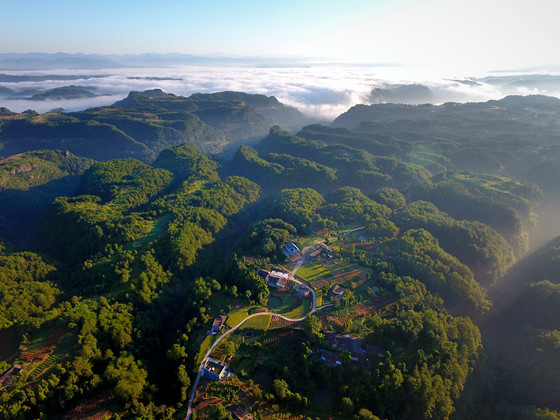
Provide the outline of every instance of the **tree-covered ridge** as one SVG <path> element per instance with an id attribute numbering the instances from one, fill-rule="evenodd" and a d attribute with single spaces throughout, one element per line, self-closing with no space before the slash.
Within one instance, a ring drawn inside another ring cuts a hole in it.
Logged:
<path id="1" fill-rule="evenodd" d="M 328 195 L 328 204 L 322 207 L 320 212 L 323 216 L 343 224 L 350 224 L 353 222 L 357 222 L 361 224 L 367 224 L 376 219 L 388 218 L 392 211 L 385 205 L 377 202 L 365 196 L 359 189 L 352 187 L 343 187 Z"/>
<path id="2" fill-rule="evenodd" d="M 429 105 L 412 106 L 395 104 L 357 105 L 334 120 L 332 128 L 321 128 L 335 138 L 343 126 L 353 137 L 368 138 L 372 146 L 384 138 L 391 138 L 399 147 L 388 154 L 405 159 L 409 156 L 418 156 L 418 150 L 430 152 L 432 161 L 436 158 L 436 166 L 426 163 L 428 167 L 458 171 L 467 170 L 480 173 L 505 175 L 509 177 L 522 177 L 537 184 L 541 189 L 549 192 L 558 191 L 558 185 L 550 181 L 558 175 L 558 162 L 556 150 L 558 139 L 558 122 L 555 116 L 560 107 L 558 98 L 533 95 L 528 97 L 510 96 L 498 101 L 494 100 L 483 103 L 447 103 L 439 106 Z"/>
<path id="3" fill-rule="evenodd" d="M 0 224 L 0 234 L 19 246 L 27 245 L 34 233 L 40 216 L 45 209 L 56 197 L 73 195 L 78 187 L 82 173 L 91 165 L 93 161 L 75 156 L 68 152 L 63 152 L 56 150 L 41 150 L 15 155 L 0 161 Z"/>
<path id="4" fill-rule="evenodd" d="M 26 388 L 24 377 L 17 381 L 16 387 L 25 387 L 25 392 L 18 403 L 11 391 L 3 394 L 0 417 L 9 417 L 17 413 L 58 413 L 62 407 L 77 406 L 83 397 L 93 398 L 109 386 L 116 402 L 133 415 L 153 416 L 160 412 L 149 400 L 184 401 L 190 380 L 187 368 L 196 352 L 189 359 L 186 352 L 190 332 L 208 321 L 207 306 L 212 293 L 222 289 L 221 283 L 209 278 L 197 277 L 196 273 L 203 271 L 207 262 L 197 258 L 202 249 L 213 244 L 229 219 L 259 197 L 259 186 L 245 179 L 233 176 L 221 181 L 215 170 L 218 166 L 199 151 L 189 146 L 167 152 L 166 162 L 175 164 L 175 183 L 171 172 L 129 159 L 95 164 L 83 177 L 81 191 L 91 194 L 55 200 L 43 218 L 41 234 L 45 251 L 64 264 L 65 275 L 58 278 L 59 287 L 72 291 L 74 297 L 42 316 L 53 304 L 60 291 L 46 280 L 42 283 L 44 295 L 38 304 L 35 284 L 15 278 L 12 268 L 7 274 L 22 285 L 7 283 L 2 293 L 6 305 L 2 317 L 3 324 L 31 319 L 37 313 L 38 320 L 30 330 L 30 335 L 44 323 L 55 322 L 60 326 L 68 325 L 63 342 L 73 347 L 69 354 L 55 356 L 62 362 L 52 367 L 59 380 L 50 375 L 41 387 L 39 401 L 44 401 L 43 394 L 51 393 L 51 403 L 36 405 L 33 391 Z M 224 284 L 237 296 L 236 289 L 258 302 L 266 302 L 268 290 L 261 278 L 260 286 L 255 285 L 254 273 L 241 263 L 239 269 L 247 278 L 233 274 Z M 17 287 L 28 287 L 30 303 L 26 307 L 14 306 L 9 299 Z M 6 264 L 31 276 L 38 271 L 32 265 L 22 266 L 25 254 L 15 254 Z M 165 368 L 152 365 L 155 358 L 165 361 Z M 167 384 L 160 392 L 153 383 Z M 46 286 L 52 287 L 50 295 L 44 292 Z M 199 185 L 195 188 L 188 187 L 191 181 Z M 177 336 L 178 327 L 186 332 Z M 209 248 L 207 258 L 214 258 Z"/>
<path id="5" fill-rule="evenodd" d="M 27 321 L 31 318 L 42 314 L 52 307 L 55 303 L 60 291 L 53 282 L 56 268 L 42 260 L 40 256 L 29 252 L 13 253 L 6 253 L 5 250 L 0 250 L 0 329 L 9 327 L 23 321 Z"/>
<path id="6" fill-rule="evenodd" d="M 0 189 L 5 190 L 9 189 L 26 190 L 70 175 L 71 176 L 81 175 L 93 162 L 88 159 L 83 159 L 66 152 L 43 150 L 11 156 L 7 159 L 0 161 Z"/>
<path id="7" fill-rule="evenodd" d="M 308 120 L 298 111 L 279 103 L 276 98 L 235 92 L 226 92 L 209 95 L 196 94 L 188 98 L 165 93 L 158 89 L 143 92 L 131 92 L 128 97 L 110 106 L 99 107 L 71 113 L 52 112 L 41 115 L 31 112 L 16 114 L 7 112 L 0 116 L 0 152 L 3 157 L 38 149 L 65 149 L 76 155 L 95 159 L 99 161 L 130 157 L 148 162 L 153 161 L 162 150 L 185 143 L 191 143 L 209 152 L 220 152 L 228 144 L 263 137 L 272 125 L 286 122 L 289 118 L 299 128 Z"/>
<path id="8" fill-rule="evenodd" d="M 488 226 L 478 221 L 456 220 L 441 212 L 433 204 L 423 201 L 417 201 L 411 203 L 402 211 L 395 214 L 391 219 L 403 230 L 415 228 L 424 228 L 439 240 L 440 245 L 454 255 L 462 262 L 470 267 L 478 281 L 486 285 L 490 284 L 503 276 L 515 260 L 513 250 L 501 235 Z"/>
<path id="9" fill-rule="evenodd" d="M 410 191 L 413 198 L 432 202 L 442 210 L 459 219 L 477 220 L 494 228 L 510 242 L 517 254 L 525 253 L 528 248 L 528 231 L 534 228 L 537 223 L 537 217 L 535 211 L 535 203 L 542 198 L 542 192 L 536 185 L 519 179 L 513 179 L 508 177 L 465 173 L 449 173 L 445 176 L 439 176 L 430 184 L 419 184 Z"/>
<path id="10" fill-rule="evenodd" d="M 488 397 L 501 403 L 490 408 L 483 418 L 556 418 L 560 409 L 557 397 L 560 387 L 557 373 L 560 368 L 559 348 L 560 314 L 558 309 L 560 302 L 560 290 L 557 273 L 559 269 L 559 238 L 556 238 L 516 265 L 516 270 L 509 273 L 490 293 L 497 306 L 494 316 L 490 317 L 482 326 L 485 342 L 487 362 L 475 371 L 472 383 L 468 384 L 465 405 L 477 404 Z M 470 415 L 468 407 L 461 407 L 465 418 Z M 517 367 L 513 371 L 510 366 Z"/>
<path id="11" fill-rule="evenodd" d="M 195 145 L 187 143 L 167 149 L 161 152 L 153 164 L 154 167 L 165 169 L 173 173 L 177 182 L 185 180 L 191 182 L 197 179 L 203 180 L 214 181 L 218 180 L 219 176 L 216 172 L 219 166 L 216 162 L 212 160 L 205 154 L 199 153 Z"/>
<path id="12" fill-rule="evenodd" d="M 150 160 L 150 149 L 127 134 L 112 124 L 91 120 L 81 120 L 77 117 L 57 112 L 38 115 L 31 113 L 20 114 L 20 118 L 11 117 L 0 120 L 0 141 L 3 145 L 1 154 L 8 156 L 33 150 L 48 149 L 56 149 L 69 150 L 73 155 L 101 160 L 135 156 L 143 160 Z"/>
<path id="13" fill-rule="evenodd" d="M 50 125 L 62 133 L 64 124 L 99 123 L 109 125 L 150 149 L 150 159 L 137 160 L 130 155 L 85 166 L 73 156 L 53 151 L 58 167 L 77 168 L 75 188 L 52 201 L 42 219 L 39 250 L 45 255 L 14 251 L 8 242 L 0 244 L 1 299 L 0 356 L 10 351 L 10 358 L 0 359 L 0 375 L 17 362 L 25 368 L 0 395 L 0 418 L 73 416 L 86 418 L 86 406 L 132 418 L 184 418 L 191 382 L 215 336 L 207 335 L 216 316 L 227 315 L 227 330 L 248 316 L 264 312 L 225 339 L 211 355 L 226 361 L 237 375 L 233 380 L 197 388 L 198 418 L 232 413 L 239 403 L 258 416 L 357 418 L 544 418 L 557 415 L 550 409 L 557 409 L 558 291 L 558 243 L 552 244 L 512 282 L 502 275 L 525 251 L 539 212 L 539 203 L 550 191 L 507 172 L 506 156 L 494 166 L 476 162 L 493 173 L 458 172 L 461 153 L 479 159 L 466 149 L 479 149 L 493 158 L 516 142 L 496 136 L 483 139 L 479 129 L 496 130 L 482 118 L 496 106 L 504 119 L 516 101 L 448 108 L 446 124 L 413 118 L 440 113 L 433 106 L 405 108 L 393 104 L 381 111 L 394 121 L 366 121 L 357 129 L 308 126 L 296 136 L 275 126 L 260 143 L 240 147 L 233 161 L 216 161 L 195 146 L 196 129 L 217 140 L 244 128 L 240 121 L 262 121 L 260 109 L 276 110 L 275 99 L 229 92 L 184 98 L 155 91 L 131 94 L 125 103 L 72 114 L 4 114 L 1 124 L 24 120 L 25 124 Z M 316 292 L 316 306 L 328 305 L 310 316 L 311 296 L 301 297 L 291 283 L 285 291 L 268 286 L 259 270 L 293 272 Z M 356 337 L 363 345 L 357 354 L 332 347 L 327 334 Z M 283 252 L 290 241 L 298 245 L 303 259 L 297 263 Z M 187 143 L 170 129 L 194 122 Z M 544 151 L 554 120 L 544 118 L 546 133 L 537 136 Z M 518 141 L 519 158 L 541 158 L 540 152 L 525 153 L 526 142 Z M 329 367 L 321 357 L 325 350 L 340 362 Z M 306 321 L 295 324 L 282 318 L 271 317 L 271 312 Z M 492 338 L 486 325 L 495 323 L 502 334 Z M 450 131 L 450 136 L 431 136 L 433 127 Z M 525 104 L 538 115 L 540 106 L 531 99 Z M 468 129 L 454 128 L 464 113 Z M 539 379 L 550 387 L 539 393 Z M 515 376 L 503 375 L 515 366 Z M 470 144 L 468 130 L 475 130 Z"/>
<path id="14" fill-rule="evenodd" d="M 387 253 L 394 253 L 393 259 L 396 271 L 402 275 L 410 275 L 422 281 L 432 293 L 439 295 L 451 306 L 466 304 L 468 308 L 473 308 L 483 312 L 488 310 L 491 304 L 487 297 L 484 289 L 475 280 L 471 270 L 452 255 L 441 249 L 437 240 L 427 231 L 423 229 L 412 229 L 397 238 L 387 242 Z"/>
<path id="15" fill-rule="evenodd" d="M 320 190 L 325 190 L 330 187 L 336 179 L 336 170 L 324 165 L 303 158 L 299 158 L 286 154 L 271 153 L 266 156 L 266 159 L 261 158 L 256 151 L 248 146 L 243 145 L 236 153 L 233 160 L 228 165 L 226 170 L 231 173 L 247 176 L 265 186 L 268 193 L 276 192 L 280 189 L 288 187 L 294 188 L 308 186 Z"/>
<path id="16" fill-rule="evenodd" d="M 157 168 L 155 169 L 145 163 L 132 159 L 125 160 L 115 160 L 103 163 L 96 163 L 89 169 L 84 174 L 80 188 L 80 193 L 99 196 L 103 201 L 126 207 L 135 207 L 144 204 L 171 184 L 173 177 L 169 171 Z"/>
<path id="17" fill-rule="evenodd" d="M 422 167 L 404 162 L 391 157 L 375 156 L 364 150 L 347 146 L 341 138 L 338 144 L 329 144 L 319 140 L 307 140 L 283 131 L 278 127 L 273 127 L 268 136 L 256 146 L 258 152 L 247 147 L 241 148 L 226 169 L 234 173 L 242 175 L 267 186 L 266 190 L 275 191 L 278 185 L 310 186 L 322 192 L 329 192 L 339 187 L 350 186 L 361 188 L 367 194 L 381 187 L 390 186 L 404 187 L 428 179 L 430 173 Z"/>

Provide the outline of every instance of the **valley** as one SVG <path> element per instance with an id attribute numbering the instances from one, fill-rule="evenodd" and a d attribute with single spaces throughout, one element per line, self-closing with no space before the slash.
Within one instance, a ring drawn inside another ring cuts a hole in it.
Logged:
<path id="1" fill-rule="evenodd" d="M 158 90 L 131 93 L 112 105 L 75 112 L 0 112 L 0 371 L 0 418 L 183 418 L 467 419 L 544 419 L 560 417 L 556 396 L 558 356 L 557 277 L 558 232 L 552 210 L 560 187 L 554 182 L 560 169 L 558 122 L 560 100 L 543 96 L 512 96 L 492 102 L 433 105 L 376 104 L 354 106 L 329 124 L 311 124 L 307 116 L 271 97 L 231 91 L 181 97 Z M 548 391 L 541 393 L 538 380 L 546 381 Z M 546 245 L 535 251 L 536 238 Z"/>

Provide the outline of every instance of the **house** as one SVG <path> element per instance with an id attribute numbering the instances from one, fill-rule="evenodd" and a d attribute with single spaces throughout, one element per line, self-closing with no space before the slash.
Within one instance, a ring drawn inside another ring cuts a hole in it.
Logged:
<path id="1" fill-rule="evenodd" d="M 325 350 L 320 350 L 317 352 L 313 351 L 311 357 L 314 360 L 320 360 L 328 367 L 333 367 L 340 366 L 342 363 L 340 356 L 336 353 L 331 351 Z"/>
<path id="2" fill-rule="evenodd" d="M 250 412 L 248 407 L 240 405 L 234 405 L 230 407 L 231 411 L 234 419 L 241 420 L 254 420 L 254 416 Z"/>
<path id="3" fill-rule="evenodd" d="M 283 289 L 288 283 L 288 278 L 289 274 L 287 273 L 280 272 L 276 271 L 271 271 L 265 280 L 268 285 L 279 289 Z"/>
<path id="4" fill-rule="evenodd" d="M 217 360 L 212 358 L 208 358 L 206 363 L 203 368 L 202 375 L 203 376 L 215 381 L 223 381 L 227 380 L 229 376 L 233 374 L 227 365 Z"/>
<path id="5" fill-rule="evenodd" d="M 382 359 L 385 355 L 385 350 L 383 347 L 374 345 L 367 345 L 365 346 L 366 352 L 367 354 L 371 354 L 376 356 Z"/>
<path id="6" fill-rule="evenodd" d="M 260 277 L 266 280 L 267 276 L 270 274 L 268 271 L 259 268 L 258 270 L 257 268 L 256 274 Z"/>
<path id="7" fill-rule="evenodd" d="M 339 351 L 347 351 L 351 353 L 351 359 L 354 361 L 367 360 L 366 355 L 366 350 L 363 348 L 365 344 L 363 338 L 353 337 L 350 335 L 341 335 L 334 333 L 336 332 L 325 332 L 325 337 L 327 341 L 333 348 Z"/>
<path id="8" fill-rule="evenodd" d="M 297 294 L 299 298 L 305 298 L 309 296 L 311 292 L 309 288 L 307 286 L 300 284 L 296 284 L 293 288 Z"/>
<path id="9" fill-rule="evenodd" d="M 327 298 L 337 297 L 339 304 L 344 295 L 346 288 L 343 287 L 339 285 L 334 285 L 329 291 L 327 295 Z"/>
<path id="10" fill-rule="evenodd" d="M 355 337 L 348 335 L 343 335 L 337 334 L 332 331 L 325 332 L 325 338 L 332 348 L 338 351 L 348 351 L 351 355 L 351 359 L 352 361 L 364 363 L 368 360 L 367 355 L 369 354 L 374 355 L 377 357 L 384 357 L 385 349 L 379 346 L 366 344 L 364 338 Z"/>
<path id="11" fill-rule="evenodd" d="M 292 255 L 300 254 L 300 250 L 299 249 L 293 242 L 288 242 L 290 243 L 285 244 L 283 248 L 283 252 L 290 257 L 294 256 Z"/>
<path id="12" fill-rule="evenodd" d="M 0 389 L 4 387 L 9 385 L 13 380 L 15 375 L 16 375 L 21 372 L 22 368 L 22 366 L 18 364 L 16 364 L 0 377 Z"/>
<path id="13" fill-rule="evenodd" d="M 210 333 L 213 335 L 218 333 L 221 330 L 225 323 L 227 318 L 227 316 L 220 316 L 215 319 L 212 325 Z"/>

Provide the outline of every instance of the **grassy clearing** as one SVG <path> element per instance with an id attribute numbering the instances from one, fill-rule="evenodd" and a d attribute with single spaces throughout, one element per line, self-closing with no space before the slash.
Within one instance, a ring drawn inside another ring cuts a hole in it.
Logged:
<path id="1" fill-rule="evenodd" d="M 271 315 L 266 314 L 254 317 L 250 319 L 241 326 L 240 329 L 253 329 L 266 331 L 269 327 L 271 320 Z"/>
<path id="2" fill-rule="evenodd" d="M 135 249 L 137 250 L 144 247 L 155 239 L 161 236 L 168 223 L 172 217 L 171 215 L 166 215 L 154 221 L 148 220 L 144 221 L 145 225 L 145 230 L 146 234 L 141 236 L 126 246 L 128 250 Z"/>
<path id="3" fill-rule="evenodd" d="M 198 367 L 204 358 L 207 352 L 210 348 L 214 340 L 213 341 L 214 336 L 207 335 L 202 344 L 201 344 L 199 352 L 197 356 L 196 369 L 198 369 Z"/>
<path id="4" fill-rule="evenodd" d="M 316 291 L 316 306 L 319 307 L 323 305 L 323 293 L 320 291 Z"/>
<path id="5" fill-rule="evenodd" d="M 238 324 L 250 314 L 248 314 L 248 310 L 247 308 L 243 308 L 231 312 L 228 316 L 226 323 L 229 327 L 234 327 Z"/>
<path id="6" fill-rule="evenodd" d="M 277 309 L 283 305 L 283 301 L 280 297 L 272 295 L 270 295 L 268 301 L 267 308 L 272 310 L 276 310 Z"/>
<path id="7" fill-rule="evenodd" d="M 280 304 L 276 309 L 275 312 L 283 314 L 292 310 L 299 305 L 300 301 L 301 300 L 294 295 L 295 294 L 290 293 L 286 293 L 279 298 L 282 300 L 281 306 Z"/>
<path id="8" fill-rule="evenodd" d="M 285 316 L 289 318 L 295 319 L 304 317 L 305 316 L 310 312 L 311 303 L 311 299 L 309 298 L 305 298 L 299 306 L 290 311 L 283 314 Z"/>
<path id="9" fill-rule="evenodd" d="M 320 277 L 323 277 L 328 279 L 333 277 L 332 273 L 338 270 L 345 271 L 351 268 L 355 268 L 359 267 L 358 265 L 350 262 L 345 262 L 341 264 L 334 264 L 330 266 L 325 266 L 318 263 L 315 262 L 303 265 L 297 272 L 297 276 L 307 281 L 312 281 Z"/>

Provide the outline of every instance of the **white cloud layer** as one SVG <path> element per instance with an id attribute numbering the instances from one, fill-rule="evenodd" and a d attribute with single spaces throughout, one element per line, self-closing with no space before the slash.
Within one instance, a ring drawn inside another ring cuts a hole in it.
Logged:
<path id="1" fill-rule="evenodd" d="M 83 75 L 84 79 L 68 81 L 44 81 L 38 82 L 0 83 L 0 106 L 19 112 L 30 108 L 42 113 L 57 108 L 62 108 L 67 111 L 74 111 L 96 106 L 108 105 L 127 96 L 129 92 L 158 88 L 170 93 L 187 96 L 197 92 L 208 93 L 230 90 L 276 96 L 281 102 L 295 107 L 311 116 L 331 120 L 355 104 L 371 102 L 369 96 L 372 89 L 390 84 L 422 84 L 431 90 L 433 103 L 479 101 L 498 99 L 509 94 L 543 94 L 560 97 L 560 76 L 535 75 L 514 77 L 500 74 L 492 79 L 483 79 L 480 74 L 469 77 L 459 77 L 455 75 L 435 74 L 427 69 L 395 66 L 376 66 L 312 65 L 307 67 L 266 68 L 246 67 L 188 67 L 91 71 L 75 71 L 25 72 L 38 75 L 53 74 Z M 83 86 L 102 96 L 74 100 L 36 101 L 20 98 L 31 96 L 30 91 L 40 91 L 70 85 Z M 12 94 L 2 96 L 2 87 L 10 89 Z M 87 78 L 93 74 L 104 77 Z M 13 72 L 5 72 L 11 74 L 24 74 Z"/>

